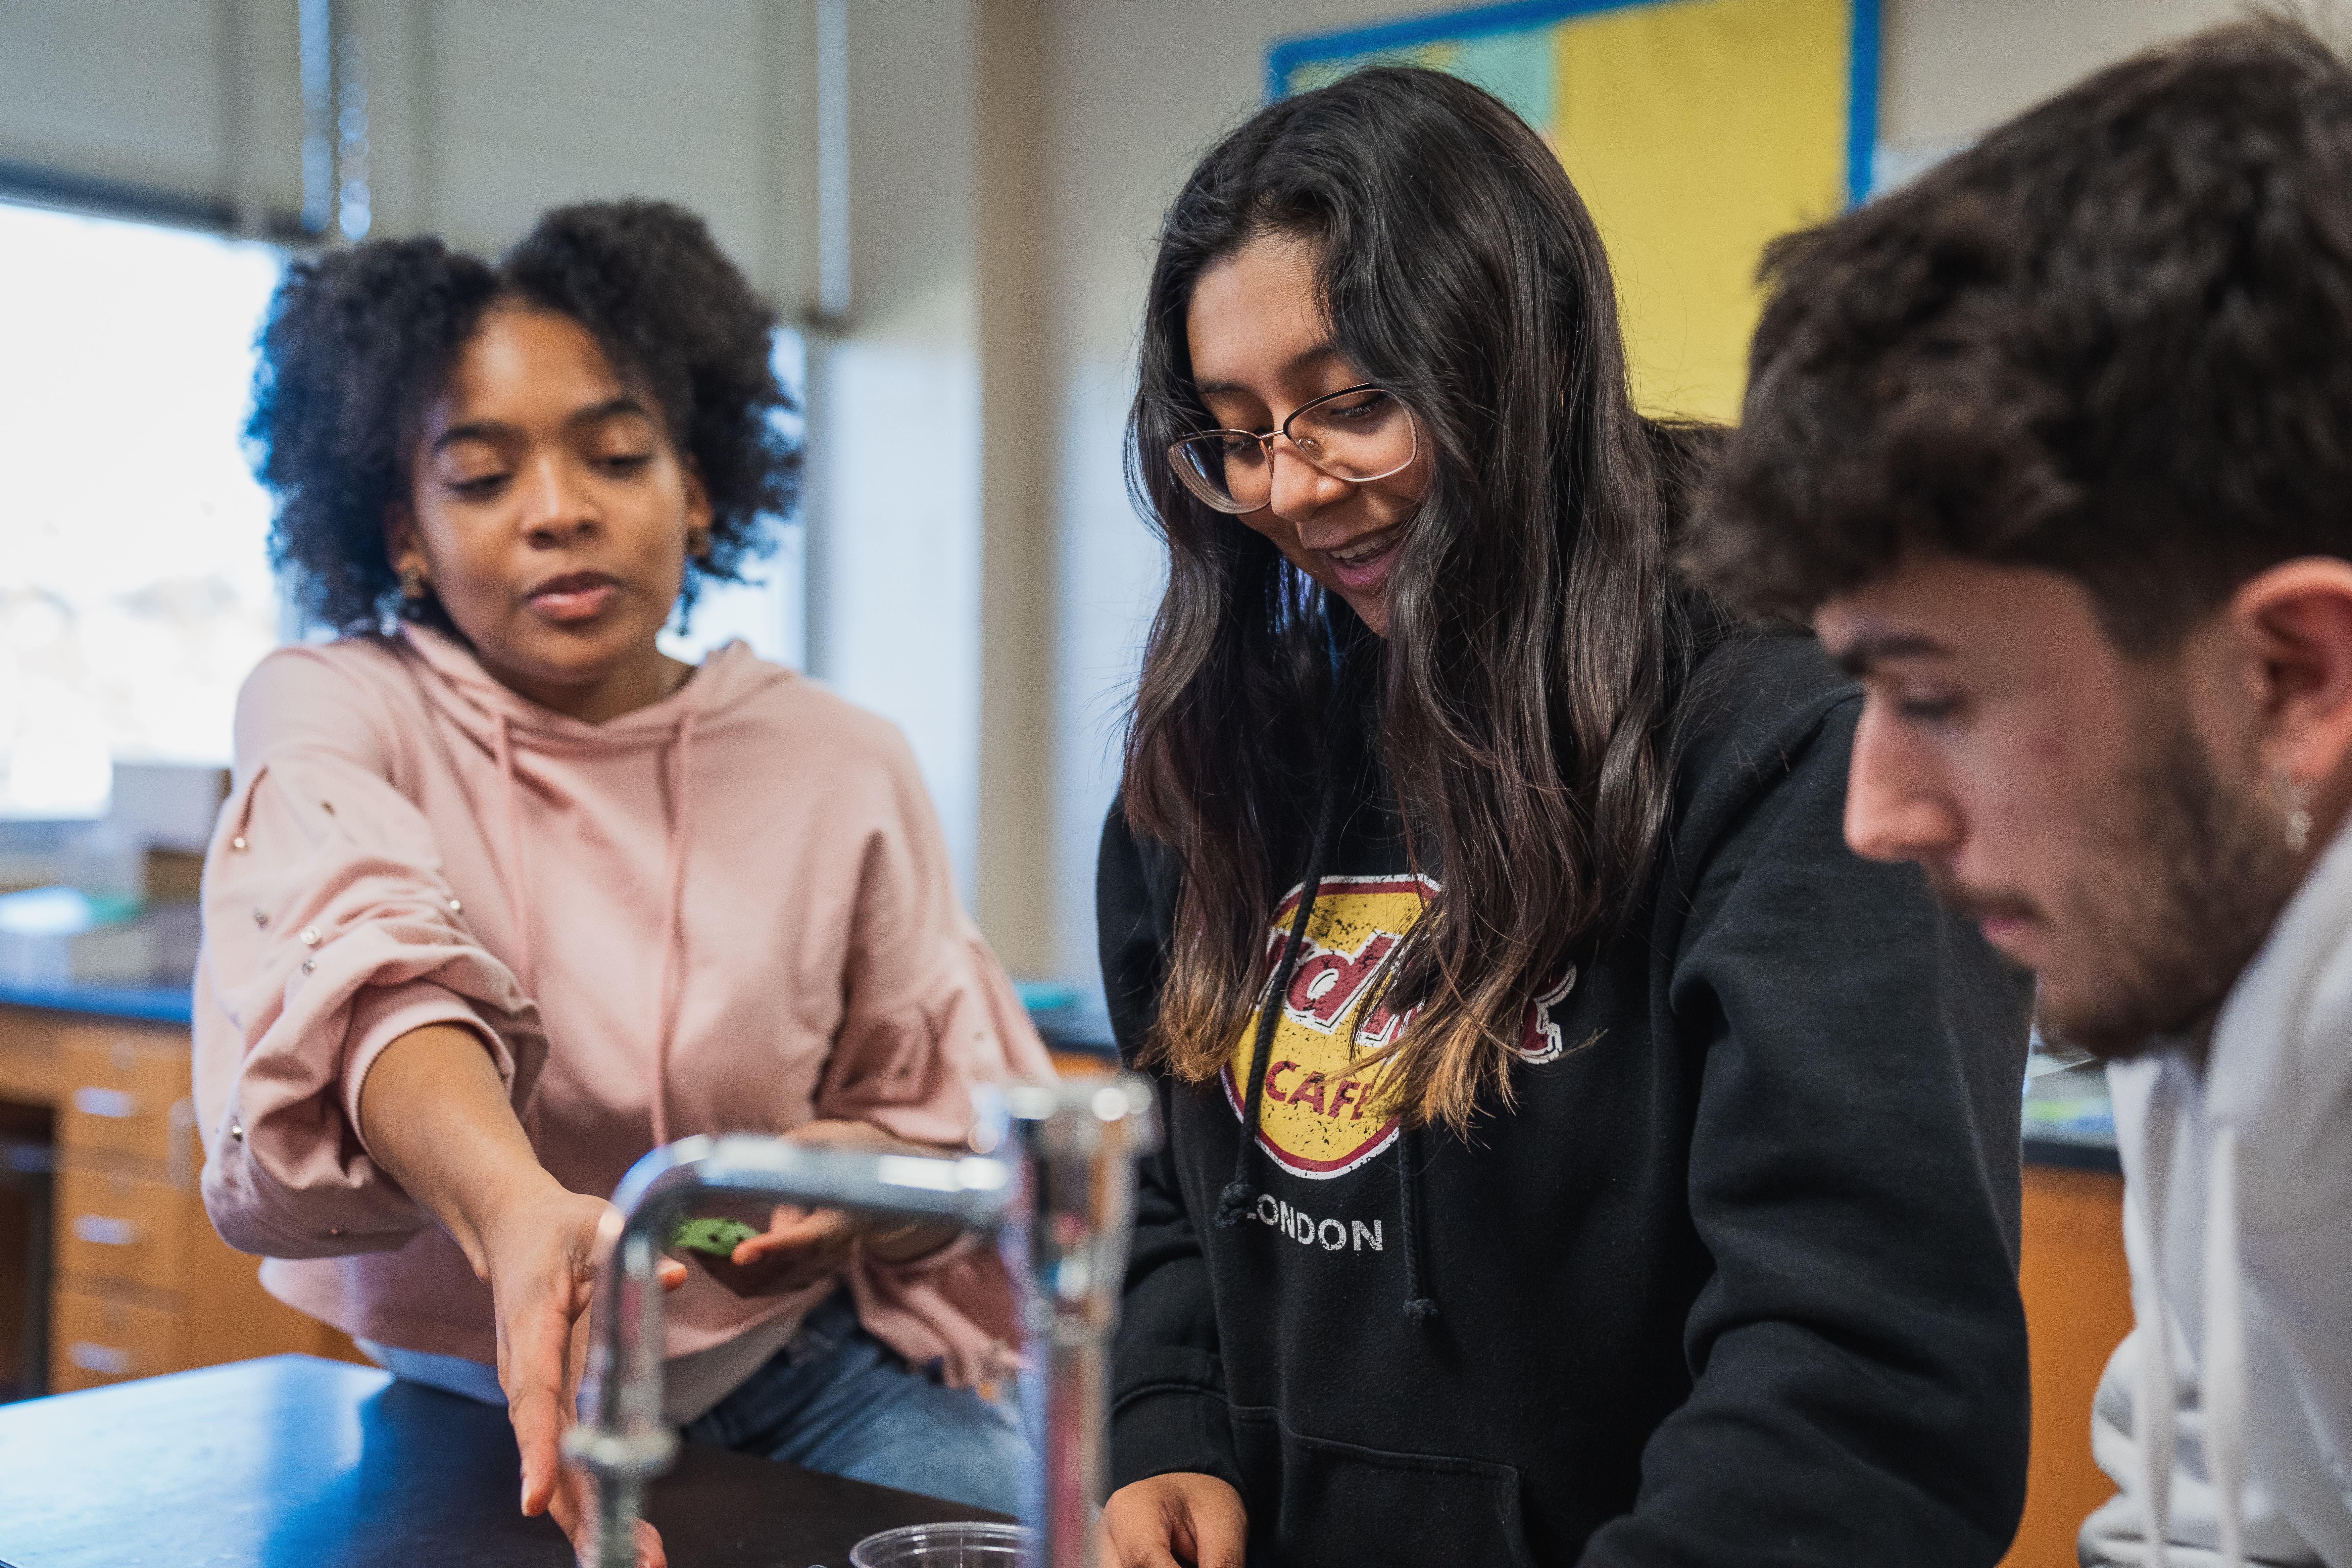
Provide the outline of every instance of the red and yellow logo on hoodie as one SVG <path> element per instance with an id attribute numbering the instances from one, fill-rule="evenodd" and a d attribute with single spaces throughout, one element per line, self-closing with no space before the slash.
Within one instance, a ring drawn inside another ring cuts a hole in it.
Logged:
<path id="1" fill-rule="evenodd" d="M 1397 1137 L 1397 1118 L 1370 1110 L 1387 1065 L 1357 1070 L 1357 1059 L 1392 1042 L 1412 1016 L 1387 1005 L 1385 961 L 1408 933 L 1438 885 L 1425 876 L 1407 874 L 1328 877 L 1322 879 L 1271 1041 L 1257 1131 L 1258 1143 L 1283 1169 L 1314 1180 L 1344 1174 L 1383 1152 Z M 1557 985 L 1532 1000 L 1517 1052 L 1524 1061 L 1547 1062 L 1563 1054 L 1559 1030 L 1550 1013 L 1573 986 L 1577 970 L 1570 966 Z M 1236 1117 L 1243 1115 L 1259 1021 L 1267 995 L 1245 1020 L 1222 1079 Z M 1292 891 L 1273 911 L 1265 961 L 1267 985 L 1278 970 L 1303 888 Z"/>
<path id="2" fill-rule="evenodd" d="M 1397 1120 L 1366 1110 L 1385 1068 L 1376 1064 L 1368 1073 L 1353 1070 L 1353 1059 L 1391 1041 L 1402 1022 L 1374 994 L 1383 962 L 1411 928 L 1437 884 L 1417 875 L 1324 878 L 1305 933 L 1305 947 L 1290 978 L 1272 1041 L 1257 1131 L 1261 1145 L 1282 1167 L 1312 1179 L 1338 1176 L 1381 1153 L 1396 1137 Z M 1223 1079 L 1236 1113 L 1243 1108 L 1260 1017 L 1255 1010 L 1244 1023 Z M 1285 899 L 1273 914 L 1266 953 L 1268 980 L 1279 966 L 1302 888 Z"/>

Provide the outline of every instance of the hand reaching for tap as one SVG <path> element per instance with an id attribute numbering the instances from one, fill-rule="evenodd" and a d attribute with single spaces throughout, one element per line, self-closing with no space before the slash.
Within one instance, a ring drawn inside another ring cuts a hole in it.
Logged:
<path id="1" fill-rule="evenodd" d="M 436 1024 L 402 1036 L 384 1049 L 364 1080 L 360 1109 L 363 1138 L 374 1158 L 452 1237 L 493 1295 L 499 1378 L 507 1398 L 520 1459 L 522 1513 L 551 1513 L 579 1550 L 585 1545 L 593 1510 L 586 1480 L 562 1462 L 561 1437 L 573 1421 L 599 1261 L 620 1230 L 620 1215 L 606 1200 L 567 1191 L 541 1166 L 508 1100 L 495 1067 L 478 1038 L 467 1029 Z M 639 1522 L 637 1568 L 667 1568 L 659 1534 Z M 684 1266 L 664 1259 L 657 1274 L 665 1289 L 676 1289 L 687 1278 Z"/>

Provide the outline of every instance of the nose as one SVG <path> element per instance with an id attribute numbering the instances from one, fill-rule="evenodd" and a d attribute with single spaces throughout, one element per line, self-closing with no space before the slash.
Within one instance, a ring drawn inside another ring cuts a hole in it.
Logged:
<path id="1" fill-rule="evenodd" d="M 1322 472 L 1300 455 L 1287 437 L 1276 437 L 1268 446 L 1268 459 L 1271 466 L 1269 508 L 1276 515 L 1293 524 L 1302 524 L 1353 490 L 1355 485 Z"/>
<path id="2" fill-rule="evenodd" d="M 532 544 L 550 547 L 568 543 L 593 532 L 600 523 L 590 487 L 581 483 L 573 467 L 562 454 L 551 452 L 535 456 L 525 463 L 518 488 L 520 525 Z"/>
<path id="3" fill-rule="evenodd" d="M 1879 701 L 1869 699 L 1857 730 L 1851 759 L 1843 823 L 1845 840 L 1858 856 L 1884 861 L 1946 859 L 1959 848 L 1965 834 L 1965 819 L 1945 785 L 1941 767 L 1929 749 L 1884 717 Z"/>

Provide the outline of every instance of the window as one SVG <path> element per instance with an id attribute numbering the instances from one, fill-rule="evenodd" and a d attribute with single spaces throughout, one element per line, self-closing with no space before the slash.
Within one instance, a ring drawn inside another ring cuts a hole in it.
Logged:
<path id="1" fill-rule="evenodd" d="M 268 499 L 247 472 L 238 437 L 249 396 L 253 338 L 280 268 L 272 247 L 147 226 L 0 204 L 0 425 L 6 483 L 0 490 L 0 817 L 87 817 L 105 809 L 112 760 L 226 763 L 236 691 L 253 664 L 278 640 L 280 611 L 267 558 Z"/>
<path id="2" fill-rule="evenodd" d="M 106 810 L 113 761 L 226 764 L 236 692 L 252 666 L 291 628 L 268 563 L 269 498 L 251 477 L 240 437 L 249 403 L 255 338 L 282 260 L 274 247 L 168 228 L 0 205 L 0 818 L 83 819 Z M 801 528 L 782 528 L 776 553 L 750 569 L 752 583 L 707 587 L 686 633 L 665 633 L 665 650 L 690 660 L 738 636 L 763 658 L 797 665 L 803 660 Z M 780 332 L 776 367 L 796 397 L 804 384 L 803 341 Z"/>
<path id="3" fill-rule="evenodd" d="M 746 583 L 708 583 L 699 594 L 687 632 L 677 631 L 675 621 L 659 641 L 665 653 L 693 663 L 731 639 L 741 638 L 760 658 L 798 668 L 805 668 L 804 586 L 805 583 L 804 529 L 797 517 L 775 530 L 776 547 L 772 554 L 745 567 Z M 777 331 L 772 362 L 779 379 L 797 408 L 805 409 L 806 343 L 801 333 L 785 327 Z M 780 416 L 780 423 L 796 441 L 804 435 L 804 417 L 796 413 Z"/>

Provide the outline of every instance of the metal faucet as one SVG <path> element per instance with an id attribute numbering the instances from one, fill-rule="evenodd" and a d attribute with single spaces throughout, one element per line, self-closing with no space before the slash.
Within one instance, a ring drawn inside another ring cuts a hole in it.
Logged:
<path id="1" fill-rule="evenodd" d="M 1052 1086 L 1011 1086 L 977 1093 L 971 1155 L 943 1157 L 866 1153 L 808 1147 L 761 1133 L 689 1137 L 649 1152 L 631 1169 L 613 1195 L 625 1225 L 602 1272 L 594 1300 L 582 1423 L 566 1435 L 565 1453 L 596 1481 L 595 1531 L 582 1568 L 631 1568 L 646 1486 L 673 1463 L 678 1437 L 663 1419 L 664 1339 L 656 1266 L 676 1226 L 698 1200 L 730 1196 L 856 1211 L 880 1217 L 947 1219 L 993 1235 L 1018 1291 L 1024 1347 L 1022 1394 L 1030 1433 L 1042 1436 L 1035 1481 L 1024 1489 L 1024 1521 L 1038 1531 L 1037 1568 L 1089 1568 L 1094 1555 L 1089 1505 L 1103 1490 L 1106 1365 L 1131 1224 L 1135 1161 L 1158 1144 L 1153 1091 L 1143 1079 L 1124 1074 Z"/>

